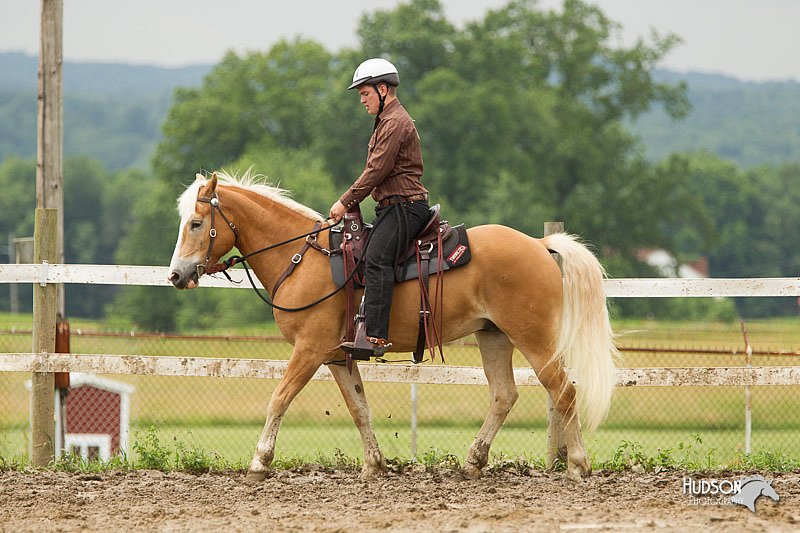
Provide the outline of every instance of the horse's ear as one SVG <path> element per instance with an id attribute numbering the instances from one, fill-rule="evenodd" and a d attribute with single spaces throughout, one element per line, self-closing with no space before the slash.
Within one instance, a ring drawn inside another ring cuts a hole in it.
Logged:
<path id="1" fill-rule="evenodd" d="M 215 191 L 216 187 L 218 183 L 218 178 L 216 172 L 214 172 L 211 177 L 201 188 L 198 197 L 211 198 Z M 198 174 L 198 179 L 202 176 Z"/>

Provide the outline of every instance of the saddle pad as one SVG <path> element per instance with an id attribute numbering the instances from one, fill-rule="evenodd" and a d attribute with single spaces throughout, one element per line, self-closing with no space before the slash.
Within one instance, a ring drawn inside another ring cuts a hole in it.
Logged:
<path id="1" fill-rule="evenodd" d="M 450 235 L 443 243 L 443 254 L 444 262 L 441 270 L 444 271 L 467 264 L 471 258 L 466 228 L 463 223 L 453 227 Z M 344 283 L 344 273 L 343 258 L 342 254 L 330 255 L 331 272 L 333 281 L 338 287 Z M 418 278 L 418 270 L 415 256 L 407 261 L 404 269 L 405 275 L 402 281 Z M 335 250 L 340 249 L 342 238 L 342 229 L 335 228 L 330 231 L 330 249 Z M 438 253 L 436 247 L 430 252 L 429 269 L 429 274 L 434 275 L 438 268 Z"/>

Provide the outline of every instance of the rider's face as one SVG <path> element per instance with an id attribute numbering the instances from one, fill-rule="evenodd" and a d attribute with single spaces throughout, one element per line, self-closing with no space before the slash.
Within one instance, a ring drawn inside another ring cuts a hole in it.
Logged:
<path id="1" fill-rule="evenodd" d="M 361 104 L 364 105 L 367 111 L 371 115 L 375 115 L 378 113 L 380 104 L 380 99 L 374 87 L 369 85 L 364 85 L 358 89 L 360 97 Z M 388 91 L 385 85 L 379 85 L 378 90 L 385 96 Z"/>

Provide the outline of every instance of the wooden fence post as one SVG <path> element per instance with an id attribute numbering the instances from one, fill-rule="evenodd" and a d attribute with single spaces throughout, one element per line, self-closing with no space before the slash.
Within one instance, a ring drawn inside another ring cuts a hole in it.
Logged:
<path id="1" fill-rule="evenodd" d="M 63 208 L 63 53 L 63 0 L 41 0 L 40 41 L 38 80 L 37 155 L 36 187 L 37 199 L 36 208 L 57 208 L 57 242 L 56 255 L 50 259 L 50 263 L 64 263 L 64 250 L 63 229 L 64 225 Z M 65 317 L 64 284 L 59 284 L 57 288 L 57 312 Z"/>
<path id="2" fill-rule="evenodd" d="M 548 395 L 548 423 L 547 446 L 547 464 L 548 468 L 554 468 L 558 461 L 566 464 L 567 452 L 566 445 L 560 416 L 556 410 L 552 400 Z M 546 236 L 564 231 L 564 222 L 545 222 L 543 235 Z M 560 265 L 560 255 L 556 259 Z"/>
<path id="3" fill-rule="evenodd" d="M 54 415 L 54 374 L 45 372 L 32 372 L 31 403 L 31 462 L 33 466 L 40 467 L 46 466 L 54 460 L 54 440 L 55 436 Z M 38 354 L 52 354 L 55 350 L 57 284 L 33 283 L 33 307 L 32 352 Z M 35 211 L 34 248 L 34 263 L 43 264 L 43 261 L 52 262 L 57 258 L 57 209 L 39 209 Z"/>

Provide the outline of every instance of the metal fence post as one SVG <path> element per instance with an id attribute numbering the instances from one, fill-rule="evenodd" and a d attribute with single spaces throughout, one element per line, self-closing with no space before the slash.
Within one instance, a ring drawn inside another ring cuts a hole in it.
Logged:
<path id="1" fill-rule="evenodd" d="M 547 444 L 547 467 L 552 468 L 555 466 L 557 461 L 566 462 L 567 454 L 567 450 L 560 416 L 555 408 L 555 404 L 548 395 L 548 421 Z M 545 222 L 543 235 L 546 236 L 564 231 L 564 222 Z"/>
<path id="2" fill-rule="evenodd" d="M 411 410 L 410 417 L 410 428 L 411 432 L 410 439 L 410 451 L 412 460 L 417 458 L 417 433 L 418 429 L 417 416 L 417 383 L 411 383 L 410 388 L 410 406 Z"/>
<path id="3" fill-rule="evenodd" d="M 744 437 L 745 441 L 745 453 L 749 455 L 751 451 L 752 423 L 751 398 L 751 391 L 749 385 L 745 385 L 745 433 Z M 752 355 L 753 351 L 749 339 L 746 327 L 744 321 L 740 322 L 744 338 L 745 346 L 746 365 L 748 368 L 752 368 Z"/>

